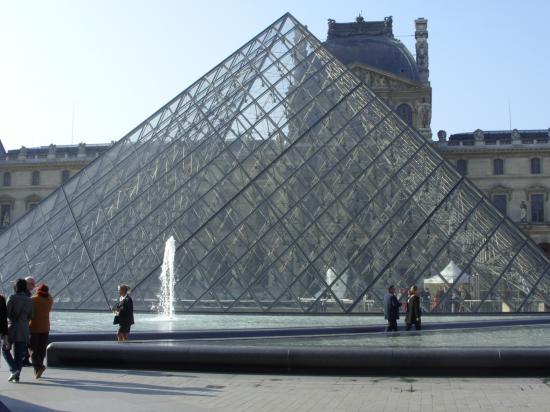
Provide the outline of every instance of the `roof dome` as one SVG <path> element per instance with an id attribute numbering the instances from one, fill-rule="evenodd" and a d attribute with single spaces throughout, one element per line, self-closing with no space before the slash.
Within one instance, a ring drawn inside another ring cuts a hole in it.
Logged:
<path id="1" fill-rule="evenodd" d="M 365 22 L 362 17 L 358 17 L 355 23 L 335 23 L 334 20 L 329 20 L 329 31 L 325 47 L 345 65 L 362 64 L 417 82 L 419 81 L 419 73 L 415 59 L 406 47 L 398 40 L 393 37 L 391 16 L 380 22 Z"/>

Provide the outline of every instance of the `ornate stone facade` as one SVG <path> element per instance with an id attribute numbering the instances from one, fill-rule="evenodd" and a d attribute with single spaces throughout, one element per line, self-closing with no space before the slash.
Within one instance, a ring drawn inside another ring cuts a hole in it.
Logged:
<path id="1" fill-rule="evenodd" d="M 46 197 L 54 190 L 98 156 L 105 152 L 110 146 L 110 144 L 87 145 L 83 143 L 78 145 L 60 146 L 52 145 L 33 148 L 22 147 L 19 149 L 6 151 L 0 140 L 0 231 L 7 227 Z"/>
<path id="2" fill-rule="evenodd" d="M 517 224 L 540 246 L 548 253 L 550 248 L 550 133 L 546 130 L 483 131 L 479 129 L 471 133 L 452 134 L 448 141 L 444 138 L 434 144 L 444 156 L 460 170 L 513 221 Z M 443 130 L 437 134 L 446 135 Z"/>
<path id="3" fill-rule="evenodd" d="M 497 132 L 478 129 L 473 132 L 453 135 L 447 142 L 447 133 L 442 130 L 437 133 L 438 141 L 433 143 L 450 162 L 465 170 L 468 177 L 491 199 L 499 203 L 509 217 L 518 224 L 544 249 L 550 253 L 550 205 L 548 201 L 550 193 L 550 130 Z M 421 132 L 425 137 L 431 140 L 431 115 L 432 111 L 431 88 L 429 81 L 429 64 L 427 19 L 419 18 L 415 20 L 416 57 L 413 65 L 406 66 L 409 52 L 393 35 L 391 16 L 380 22 L 366 22 L 360 15 L 354 23 L 338 23 L 329 19 L 329 29 L 326 46 L 331 51 L 408 122 Z M 532 173 L 531 166 L 532 159 L 539 159 L 540 173 Z M 392 53 L 402 56 L 403 60 L 387 60 Z M 388 46 L 383 49 L 380 44 Z"/>
<path id="4" fill-rule="evenodd" d="M 353 23 L 337 23 L 330 18 L 326 47 L 382 98 L 390 107 L 398 112 L 406 122 L 420 131 L 426 138 L 431 139 L 432 135 L 431 127 L 432 99 L 431 87 L 429 81 L 429 68 L 427 19 L 421 18 L 415 20 L 416 60 L 401 42 L 393 36 L 393 20 L 390 16 L 381 21 L 366 22 L 360 15 Z"/>

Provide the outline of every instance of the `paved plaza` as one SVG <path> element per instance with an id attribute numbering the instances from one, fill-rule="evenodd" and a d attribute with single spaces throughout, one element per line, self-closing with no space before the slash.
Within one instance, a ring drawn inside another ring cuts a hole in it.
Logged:
<path id="1" fill-rule="evenodd" d="M 119 411 L 279 411 L 453 411 L 550 411 L 550 379 L 528 378 L 428 378 L 309 376 L 242 374 L 82 369 L 48 369 L 42 379 L 35 380 L 30 369 L 24 368 L 20 384 L 7 383 L 9 373 L 3 361 L 0 370 L 0 401 L 11 411 Z"/>

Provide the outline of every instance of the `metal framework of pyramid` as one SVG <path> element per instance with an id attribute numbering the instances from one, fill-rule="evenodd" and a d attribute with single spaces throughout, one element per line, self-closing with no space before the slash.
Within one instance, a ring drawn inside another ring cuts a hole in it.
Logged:
<path id="1" fill-rule="evenodd" d="M 171 235 L 176 238 L 176 309 L 180 311 L 257 312 L 377 312 L 389 283 L 403 289 L 429 278 L 430 295 L 422 294 L 423 311 L 544 311 L 550 289 L 549 264 L 539 248 L 433 149 L 428 141 L 405 123 L 380 99 L 324 48 L 320 42 L 290 14 L 286 14 L 142 123 L 7 230 L 0 238 L 0 272 L 3 291 L 8 292 L 14 279 L 30 275 L 50 286 L 58 309 L 106 310 L 115 300 L 117 283 L 132 285 L 135 308 L 149 311 L 158 300 L 160 271 L 165 243 Z M 470 279 L 466 285 L 457 275 L 452 283 L 441 275 L 441 285 L 434 287 L 434 278 L 452 262 Z"/>

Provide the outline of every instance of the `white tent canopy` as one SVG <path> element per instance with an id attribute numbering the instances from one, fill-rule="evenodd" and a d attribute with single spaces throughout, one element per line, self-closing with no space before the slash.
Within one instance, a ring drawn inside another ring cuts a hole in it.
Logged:
<path id="1" fill-rule="evenodd" d="M 451 260 L 447 266 L 440 272 L 441 276 L 437 275 L 431 277 L 424 280 L 424 284 L 441 284 L 445 283 L 444 280 L 450 284 L 456 283 L 459 284 L 468 284 L 470 281 L 470 275 L 464 272 Z"/>

